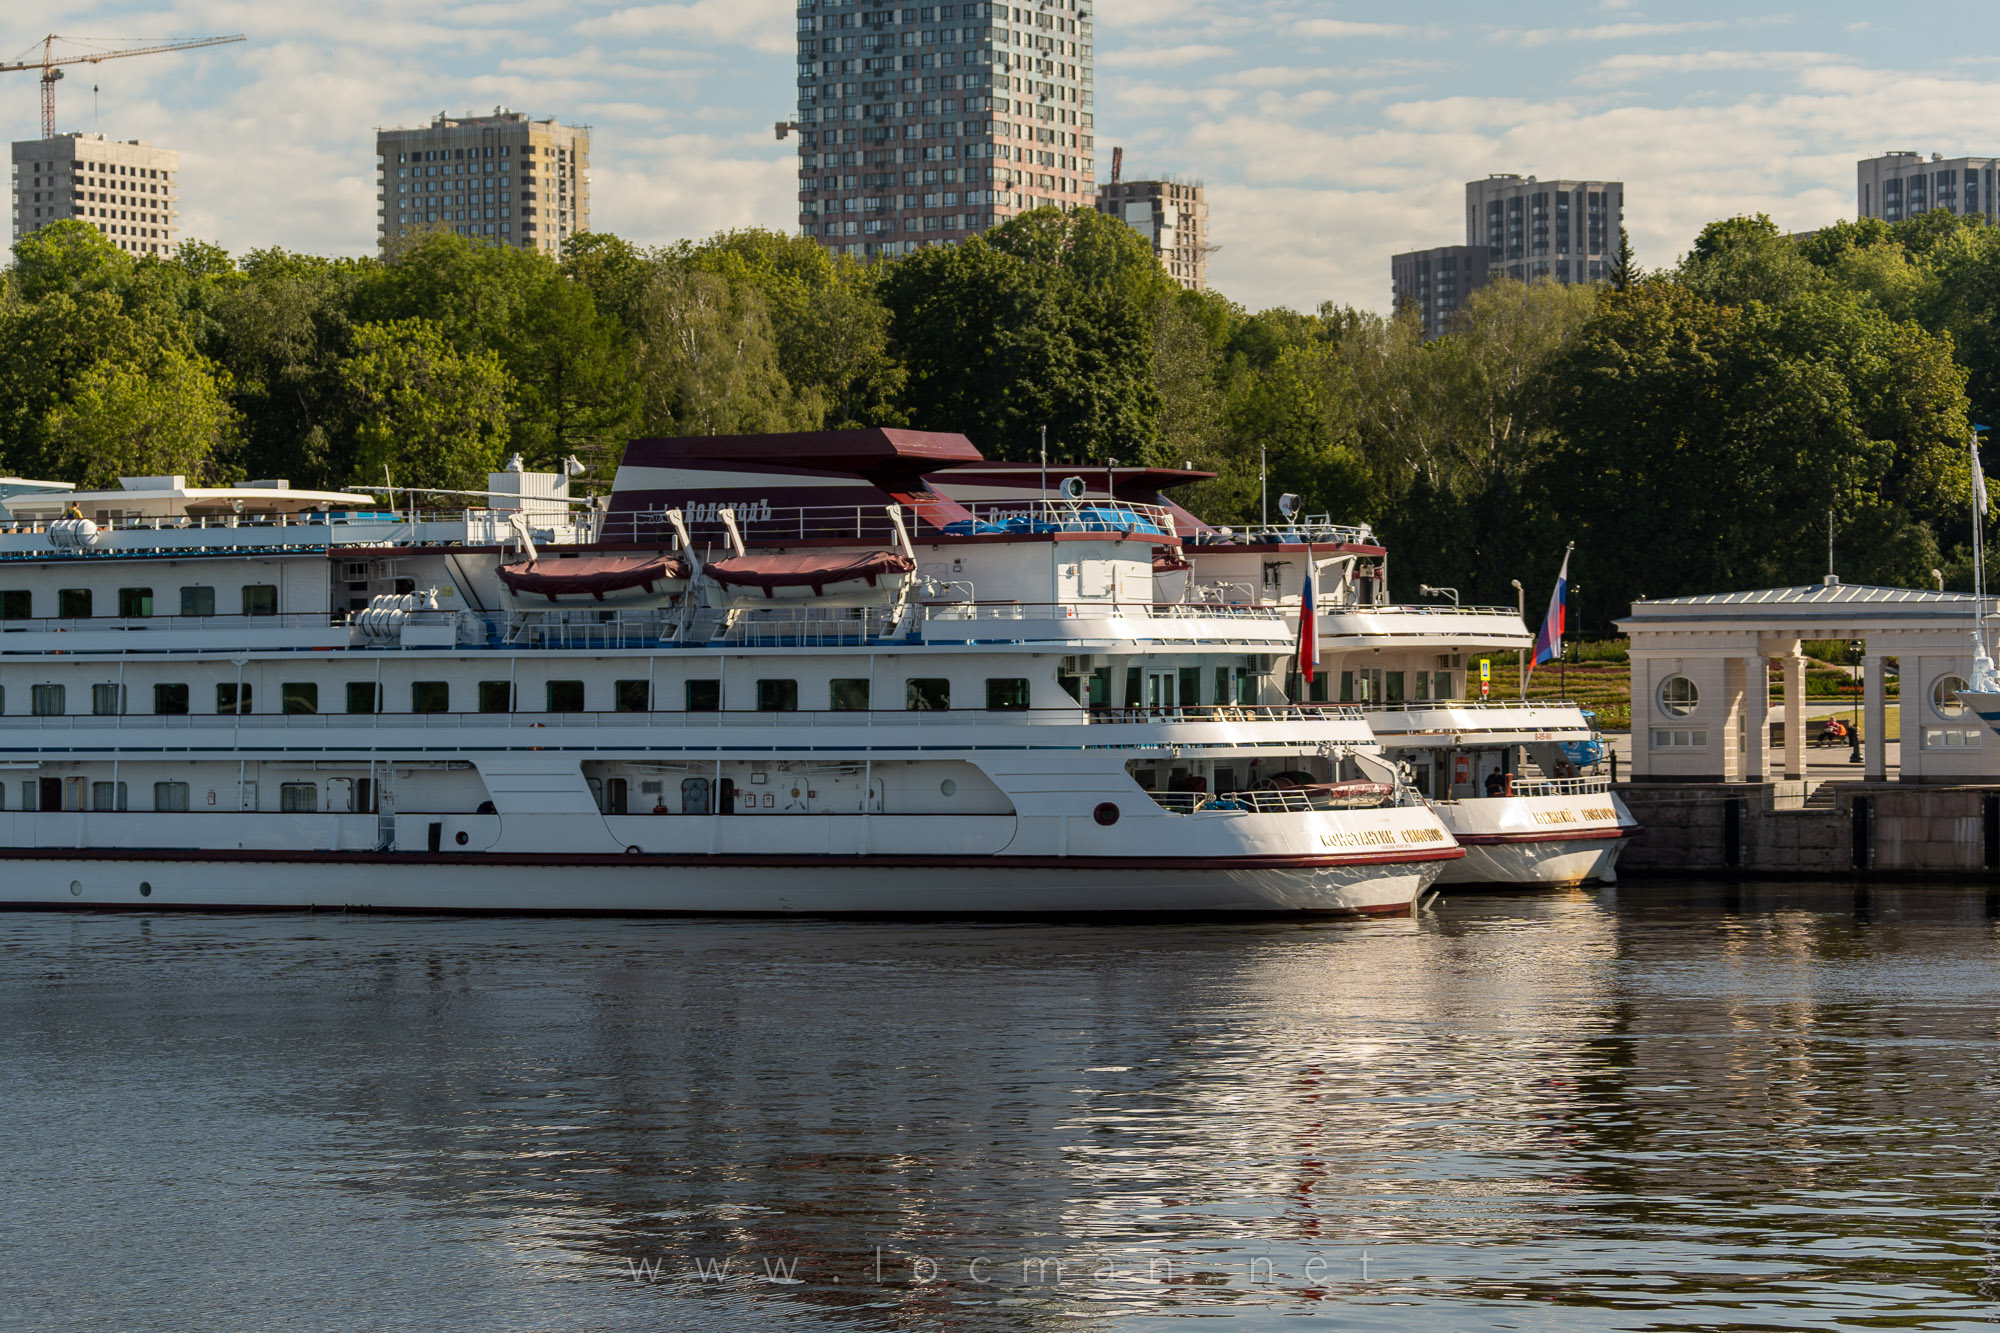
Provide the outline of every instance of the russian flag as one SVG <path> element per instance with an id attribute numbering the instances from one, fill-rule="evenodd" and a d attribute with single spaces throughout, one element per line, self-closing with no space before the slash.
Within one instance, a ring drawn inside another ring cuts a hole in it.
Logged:
<path id="1" fill-rule="evenodd" d="M 1320 660 L 1315 610 L 1314 561 L 1308 547 L 1308 557 L 1299 615 L 1298 670 L 1308 684 L 1313 682 Z"/>
<path id="2" fill-rule="evenodd" d="M 1564 648 L 1563 640 L 1566 629 L 1567 564 L 1573 544 L 1565 553 L 1560 573 L 1543 623 L 1534 641 L 1532 664 L 1536 666 L 1561 658 Z"/>

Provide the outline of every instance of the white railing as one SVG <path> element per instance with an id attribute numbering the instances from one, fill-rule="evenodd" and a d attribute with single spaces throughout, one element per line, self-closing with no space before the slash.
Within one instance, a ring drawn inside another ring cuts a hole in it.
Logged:
<path id="1" fill-rule="evenodd" d="M 520 732 L 525 740 L 537 729 L 603 729 L 641 727 L 744 729 L 862 727 L 1173 725 L 1206 722 L 1286 726 L 1359 721 L 1352 709 L 1286 704 L 1144 709 L 1037 708 L 1033 709 L 783 710 L 729 709 L 713 711 L 658 710 L 623 712 L 507 712 L 252 713 L 0 715 L 0 730 L 89 732 L 102 730 L 145 729 L 192 731 L 369 728 L 456 730 L 499 727 Z M 1272 737 L 1272 744 L 1292 739 L 1287 733 Z M 1354 746 L 1358 738 L 1338 742 Z"/>
<path id="2" fill-rule="evenodd" d="M 1513 779 L 1506 794 L 1521 797 L 1559 796 L 1608 793 L 1611 786 L 1609 777 L 1579 777 L 1548 779 Z"/>

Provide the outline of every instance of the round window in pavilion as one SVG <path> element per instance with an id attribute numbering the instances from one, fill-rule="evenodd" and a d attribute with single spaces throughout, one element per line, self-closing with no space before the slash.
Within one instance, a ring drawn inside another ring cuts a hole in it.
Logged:
<path id="1" fill-rule="evenodd" d="M 1683 717 L 1695 711 L 1699 706 L 1700 694 L 1698 687 L 1689 677 L 1675 674 L 1663 681 L 1659 689 L 1658 698 L 1661 711 L 1671 717 Z"/>

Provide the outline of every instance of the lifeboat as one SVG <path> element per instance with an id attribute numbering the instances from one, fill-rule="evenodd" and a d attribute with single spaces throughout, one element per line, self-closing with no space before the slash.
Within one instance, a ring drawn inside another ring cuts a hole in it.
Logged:
<path id="1" fill-rule="evenodd" d="M 535 559 L 500 567 L 498 574 L 514 604 L 520 609 L 575 608 L 606 609 L 658 608 L 672 604 L 687 590 L 688 569 L 671 555 L 646 555 L 642 556 Z"/>
<path id="2" fill-rule="evenodd" d="M 912 557 L 891 551 L 859 552 L 831 552 L 788 555 L 741 555 L 704 564 L 705 594 L 711 609 L 732 610 L 808 602 L 826 607 L 869 607 L 894 605 L 916 570 Z"/>

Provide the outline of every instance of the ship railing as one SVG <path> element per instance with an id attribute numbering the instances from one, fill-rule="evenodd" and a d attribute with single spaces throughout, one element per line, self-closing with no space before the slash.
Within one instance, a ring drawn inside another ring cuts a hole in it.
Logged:
<path id="1" fill-rule="evenodd" d="M 1052 532 L 1068 533 L 1097 532 L 1152 536 L 1171 541 L 1178 541 L 1175 517 L 1166 507 L 1107 498 L 1053 499 L 1041 498 L 1012 501 L 986 501 L 969 503 L 964 506 L 974 517 L 974 533 L 985 527 L 1010 532 L 1039 533 Z"/>
<path id="2" fill-rule="evenodd" d="M 1334 524 L 1327 515 L 1317 515 L 1277 524 L 1256 524 L 1217 530 L 1197 539 L 1196 545 L 1249 544 L 1295 544 L 1372 546 L 1376 544 L 1371 526 Z"/>
<path id="3" fill-rule="evenodd" d="M 0 730 L 82 731 L 144 729 L 217 731 L 228 730 L 334 729 L 348 727 L 456 730 L 502 726 L 528 737 L 537 729 L 597 729 L 661 726 L 735 729 L 996 726 L 1162 725 L 1222 721 L 1243 724 L 1353 722 L 1359 717 L 1351 710 L 1312 705 L 1236 705 L 1232 706 L 1116 709 L 1054 708 L 1000 709 L 759 710 L 755 709 L 540 712 L 384 712 L 118 713 L 10 714 L 0 718 Z M 1279 734 L 1272 744 L 1291 738 Z"/>
<path id="4" fill-rule="evenodd" d="M 1147 792 L 1153 801 L 1163 809 L 1176 814 L 1240 812 L 1267 814 L 1281 813 L 1290 814 L 1354 809 L 1353 801 L 1336 796 L 1323 789 L 1305 788 L 1241 790 L 1215 794 L 1188 792 Z"/>
<path id="5" fill-rule="evenodd" d="M 1505 794 L 1520 797 L 1564 796 L 1608 793 L 1612 787 L 1609 777 L 1585 777 L 1542 779 L 1525 779 L 1517 777 L 1512 780 Z"/>
<path id="6" fill-rule="evenodd" d="M 935 527 L 919 520 L 910 506 L 901 507 L 907 529 L 912 537 L 1094 532 L 1152 537 L 1178 542 L 1173 515 L 1165 507 L 1112 500 L 1026 500 L 1014 502 L 979 502 L 959 507 L 973 517 Z M 728 510 L 746 544 L 752 547 L 798 541 L 887 541 L 894 535 L 885 505 L 773 506 L 760 501 L 735 505 L 702 502 L 682 506 L 682 520 L 697 545 L 712 543 L 713 553 L 724 554 L 728 534 L 720 512 Z M 665 508 L 602 514 L 599 540 L 609 543 L 653 544 L 670 540 L 674 532 Z"/>
<path id="7" fill-rule="evenodd" d="M 1364 702 L 1356 705 L 1367 712 L 1400 714 L 1441 711 L 1472 711 L 1491 714 L 1511 714 L 1557 710 L 1573 710 L 1582 707 L 1578 702 L 1564 699 L 1488 699 L 1435 699 L 1388 702 Z"/>

